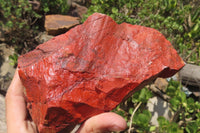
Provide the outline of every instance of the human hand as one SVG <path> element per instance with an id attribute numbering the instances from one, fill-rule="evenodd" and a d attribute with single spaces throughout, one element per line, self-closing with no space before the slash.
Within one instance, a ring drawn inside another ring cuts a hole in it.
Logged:
<path id="1" fill-rule="evenodd" d="M 28 113 L 27 114 L 26 103 L 24 93 L 24 88 L 21 82 L 18 74 L 18 70 L 16 70 L 14 77 L 8 90 L 6 96 L 6 109 L 7 129 L 7 133 L 38 133 L 37 128 L 33 121 L 29 119 L 27 119 Z M 103 113 L 92 117 L 85 121 L 78 130 L 77 133 L 97 133 L 95 132 L 101 133 L 113 131 L 120 131 L 125 129 L 126 127 L 126 123 L 124 119 L 120 116 L 114 113 L 110 112 L 106 113 Z"/>
<path id="2" fill-rule="evenodd" d="M 36 126 L 33 121 L 27 119 L 28 113 L 27 114 L 26 103 L 24 93 L 24 88 L 21 82 L 18 74 L 18 70 L 16 70 L 15 74 L 11 83 L 8 89 L 6 96 L 6 113 L 7 129 L 7 133 L 37 133 L 37 129 Z"/>

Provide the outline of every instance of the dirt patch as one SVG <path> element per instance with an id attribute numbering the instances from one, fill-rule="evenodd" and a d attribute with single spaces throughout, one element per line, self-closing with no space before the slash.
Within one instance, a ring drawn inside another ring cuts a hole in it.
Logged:
<path id="1" fill-rule="evenodd" d="M 6 123 L 5 108 L 5 97 L 4 96 L 0 94 L 0 108 L 1 106 L 0 111 L 0 133 L 6 133 L 7 131 Z"/>
<path id="2" fill-rule="evenodd" d="M 0 46 L 0 93 L 4 95 L 5 95 L 5 94 L 13 76 L 15 71 L 15 68 L 12 66 L 10 64 L 9 56 L 13 54 L 14 52 L 14 48 L 12 47 L 7 47 L 9 46 L 4 43 L 1 43 Z"/>

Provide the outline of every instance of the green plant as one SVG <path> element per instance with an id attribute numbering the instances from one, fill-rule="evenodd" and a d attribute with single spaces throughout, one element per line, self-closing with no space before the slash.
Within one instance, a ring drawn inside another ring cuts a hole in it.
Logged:
<path id="1" fill-rule="evenodd" d="M 130 133 L 131 132 L 149 132 L 170 133 L 184 133 L 182 132 L 191 133 L 195 133 L 199 131 L 200 131 L 200 103 L 199 101 L 195 101 L 194 99 L 190 97 L 186 97 L 186 95 L 181 89 L 182 87 L 179 81 L 170 80 L 166 92 L 167 95 L 171 97 L 170 101 L 172 116 L 170 120 L 168 120 L 162 116 L 158 117 L 158 119 L 159 127 L 153 126 L 150 123 L 151 117 L 152 117 L 151 113 L 147 110 L 146 109 L 146 102 L 147 104 L 149 98 L 153 97 L 153 93 L 146 87 L 141 90 L 134 93 L 133 96 L 128 99 L 123 103 L 113 110 L 115 112 L 123 117 L 124 117 L 128 124 L 128 129 L 126 130 Z"/>
<path id="2" fill-rule="evenodd" d="M 178 124 L 174 122 L 170 122 L 163 117 L 161 115 L 158 119 L 159 127 L 159 132 L 162 133 L 183 133 L 183 130 L 179 128 Z"/>
<path id="3" fill-rule="evenodd" d="M 11 65 L 16 67 L 17 66 L 18 56 L 15 52 L 14 54 L 9 56 L 9 60 L 12 61 L 10 63 Z"/>
<path id="4" fill-rule="evenodd" d="M 199 118 L 200 110 L 200 102 L 196 101 L 194 101 L 194 99 L 190 97 L 187 98 L 185 93 L 181 90 L 181 85 L 178 81 L 170 80 L 169 83 L 169 85 L 166 91 L 167 94 L 171 97 L 170 102 L 171 106 L 171 110 L 173 115 L 170 121 L 165 119 L 164 117 L 160 117 L 158 118 L 159 128 L 159 132 L 174 133 L 181 133 L 185 132 L 190 133 L 195 133 L 199 131 L 200 131 L 200 116 Z"/>
<path id="5" fill-rule="evenodd" d="M 141 111 L 142 110 L 138 111 L 137 112 L 133 118 L 133 122 L 135 130 L 138 132 L 145 132 L 143 131 L 149 132 L 151 128 L 150 123 L 149 125 L 152 115 L 148 110 L 143 110 Z"/>
<path id="6" fill-rule="evenodd" d="M 22 54 L 33 49 L 38 45 L 36 39 L 34 38 L 38 35 L 40 24 L 42 22 L 38 23 L 37 22 L 38 20 L 44 18 L 41 14 L 45 13 L 53 13 L 60 14 L 58 13 L 66 14 L 69 9 L 69 5 L 67 5 L 67 0 L 57 0 L 53 1 L 47 0 L 40 0 L 41 6 L 40 12 L 36 12 L 32 9 L 32 5 L 30 4 L 28 0 L 9 0 L 3 1 L 5 0 L 0 0 L 0 15 L 1 19 L 0 22 L 0 26 L 3 27 L 5 34 L 5 39 L 8 44 L 14 46 L 15 48 L 15 52 L 19 54 Z M 16 64 L 15 58 L 13 58 L 17 56 L 15 54 L 10 56 L 12 63 Z"/>
<path id="7" fill-rule="evenodd" d="M 131 97 L 124 103 L 123 103 L 120 105 L 115 109 L 113 111 L 125 118 L 126 122 L 127 121 L 129 128 L 129 132 L 148 132 L 153 131 L 157 128 L 155 126 L 151 126 L 150 123 L 151 117 L 152 117 L 151 113 L 147 110 L 145 108 L 147 102 L 149 98 L 151 98 L 153 95 L 151 91 L 146 87 L 134 93 L 132 97 Z"/>
<path id="8" fill-rule="evenodd" d="M 45 15 L 46 13 L 51 14 L 67 14 L 70 7 L 69 3 L 68 5 L 68 0 L 52 0 L 54 1 L 50 0 L 40 0 L 41 4 L 41 8 L 43 8 L 40 10 L 44 11 Z"/>
<path id="9" fill-rule="evenodd" d="M 173 113 L 173 119 L 172 119 L 170 124 L 173 123 L 179 123 L 179 125 L 178 126 L 189 133 L 198 132 L 196 131 L 200 130 L 200 116 L 199 118 L 200 110 L 200 102 L 196 101 L 195 102 L 193 98 L 189 97 L 188 99 L 186 95 L 181 89 L 181 85 L 178 81 L 170 80 L 169 83 L 169 85 L 167 89 L 167 94 L 171 96 L 170 102 L 171 106 L 171 109 Z M 173 91 L 175 93 L 170 93 Z M 174 89 L 175 88 L 177 89 Z"/>
<path id="10" fill-rule="evenodd" d="M 35 46 L 34 38 L 37 34 L 37 26 L 34 26 L 35 22 L 42 17 L 34 11 L 32 9 L 32 5 L 26 0 L 9 0 L 3 1 L 5 0 L 0 0 L 0 13 L 4 21 L 1 21 L 1 25 L 5 31 L 5 39 L 8 44 L 13 45 L 14 45 L 16 49 L 15 49 L 17 53 L 25 52 L 29 50 L 34 46 Z"/>
<path id="11" fill-rule="evenodd" d="M 131 125 L 135 126 L 136 128 L 134 129 L 138 132 L 145 132 L 143 131 L 147 132 L 152 131 L 153 127 L 149 125 L 152 116 L 150 112 L 144 108 L 145 106 L 144 105 L 147 103 L 148 99 L 152 97 L 153 95 L 151 91 L 146 87 L 141 90 L 136 92 L 135 92 L 131 98 L 132 103 L 136 105 L 134 110 L 133 112 L 133 108 L 131 108 L 129 109 L 129 113 L 131 116 L 129 126 L 129 130 L 131 130 Z M 144 107 L 142 108 L 140 106 L 140 109 L 136 112 L 137 107 L 139 108 L 140 105 Z"/>

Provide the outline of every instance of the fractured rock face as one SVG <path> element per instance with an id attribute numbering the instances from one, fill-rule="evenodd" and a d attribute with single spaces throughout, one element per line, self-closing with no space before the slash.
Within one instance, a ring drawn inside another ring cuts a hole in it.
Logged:
<path id="1" fill-rule="evenodd" d="M 21 56 L 18 61 L 19 75 L 26 89 L 27 102 L 27 106 L 34 121 L 37 125 L 40 132 L 58 132 L 75 124 L 80 123 L 90 117 L 103 112 L 113 110 L 121 101 L 125 99 L 137 90 L 141 89 L 145 85 L 157 77 L 163 77 L 165 78 L 171 76 L 184 66 L 184 63 L 172 46 L 161 33 L 154 29 L 125 23 L 118 25 L 108 16 L 101 14 L 95 13 L 87 19 L 84 24 L 77 26 L 66 33 L 56 37 L 45 43 L 40 45 L 33 51 Z"/>

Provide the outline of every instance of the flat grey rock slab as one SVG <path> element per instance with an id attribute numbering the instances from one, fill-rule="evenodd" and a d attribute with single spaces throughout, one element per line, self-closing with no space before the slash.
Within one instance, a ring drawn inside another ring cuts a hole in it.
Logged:
<path id="1" fill-rule="evenodd" d="M 5 110 L 5 97 L 4 96 L 0 94 L 0 133 L 6 133 L 7 131 L 6 121 Z"/>

